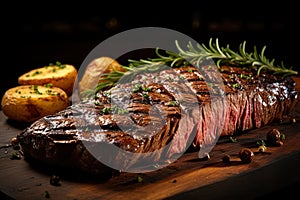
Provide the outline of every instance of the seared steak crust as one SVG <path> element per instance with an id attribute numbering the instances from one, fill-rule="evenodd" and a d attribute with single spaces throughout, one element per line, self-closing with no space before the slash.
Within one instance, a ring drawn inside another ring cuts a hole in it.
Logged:
<path id="1" fill-rule="evenodd" d="M 204 149 L 202 154 L 209 151 L 215 143 L 219 136 L 233 135 L 243 131 L 264 126 L 282 118 L 289 113 L 298 100 L 298 93 L 295 88 L 295 83 L 292 78 L 272 75 L 263 73 L 258 76 L 251 70 L 237 67 L 223 66 L 219 68 L 208 66 L 203 67 L 204 72 L 192 66 L 170 69 L 155 73 L 138 75 L 131 83 L 120 83 L 111 89 L 97 93 L 96 98 L 79 102 L 56 114 L 43 117 L 24 130 L 17 136 L 22 147 L 25 157 L 32 158 L 55 166 L 72 167 L 91 174 L 107 174 L 112 168 L 101 162 L 103 158 L 108 161 L 109 165 L 118 166 L 125 170 L 133 166 L 139 167 L 140 158 L 149 160 L 149 164 L 167 160 L 172 161 L 173 156 L 184 152 L 192 143 L 195 148 Z M 125 151 L 137 155 L 125 161 L 120 152 L 110 152 L 111 146 L 115 146 Z M 93 149 L 101 148 L 101 152 L 93 151 Z M 93 152 L 97 152 L 96 156 Z"/>

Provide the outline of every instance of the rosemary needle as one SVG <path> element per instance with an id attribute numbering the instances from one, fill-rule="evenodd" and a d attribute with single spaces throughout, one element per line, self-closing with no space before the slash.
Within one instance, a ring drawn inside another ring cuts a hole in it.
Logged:
<path id="1" fill-rule="evenodd" d="M 176 39 L 175 43 L 178 53 L 167 51 L 163 51 L 165 55 L 160 54 L 158 47 L 155 52 L 157 57 L 156 58 L 152 58 L 136 60 L 129 59 L 128 62 L 129 62 L 128 66 L 123 66 L 126 72 L 116 70 L 106 74 L 102 74 L 100 78 L 101 81 L 94 90 L 84 91 L 80 94 L 84 97 L 88 97 L 95 94 L 101 90 L 112 87 L 116 83 L 124 76 L 129 75 L 137 74 L 143 70 L 154 71 L 165 65 L 172 67 L 181 67 L 190 64 L 194 65 L 198 67 L 206 61 L 213 60 L 219 68 L 222 65 L 230 65 L 240 67 L 248 67 L 254 69 L 259 76 L 262 71 L 273 73 L 275 75 L 279 74 L 283 76 L 296 75 L 298 74 L 298 72 L 284 66 L 281 61 L 281 65 L 275 64 L 275 59 L 269 60 L 265 55 L 266 46 L 263 47 L 259 53 L 255 45 L 252 52 L 246 52 L 246 40 L 239 45 L 238 51 L 232 50 L 228 44 L 224 47 L 220 46 L 218 38 L 214 40 L 210 38 L 208 45 L 198 43 L 195 48 L 190 41 L 187 45 L 187 50 L 183 50 Z"/>

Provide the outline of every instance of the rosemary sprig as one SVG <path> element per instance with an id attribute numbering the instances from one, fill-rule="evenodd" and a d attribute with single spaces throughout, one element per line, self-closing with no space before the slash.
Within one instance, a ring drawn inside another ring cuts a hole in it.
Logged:
<path id="1" fill-rule="evenodd" d="M 246 41 L 240 44 L 237 52 L 230 49 L 229 44 L 225 47 L 220 47 L 218 40 L 217 38 L 214 44 L 212 39 L 209 40 L 209 46 L 197 44 L 197 48 L 196 50 L 190 42 L 187 46 L 188 50 L 186 51 L 182 50 L 179 45 L 177 40 L 176 45 L 179 51 L 178 55 L 189 61 L 191 63 L 199 67 L 201 63 L 206 60 L 213 59 L 216 63 L 217 66 L 226 65 L 230 65 L 244 67 L 252 67 L 257 71 L 257 75 L 260 75 L 261 70 L 265 70 L 273 73 L 274 74 L 281 74 L 284 76 L 291 75 L 295 75 L 299 72 L 292 70 L 292 67 L 288 68 L 285 67 L 281 61 L 281 65 L 275 65 L 275 59 L 269 60 L 265 55 L 266 46 L 263 47 L 260 53 L 259 53 L 255 45 L 252 53 L 246 52 Z"/>
<path id="2" fill-rule="evenodd" d="M 197 67 L 201 67 L 201 64 L 211 60 L 215 61 L 216 65 L 219 67 L 223 65 L 229 65 L 241 67 L 249 67 L 257 71 L 257 76 L 263 71 L 270 72 L 274 74 L 280 74 L 284 76 L 293 75 L 298 75 L 297 71 L 292 70 L 292 67 L 286 68 L 281 62 L 281 65 L 275 65 L 275 59 L 269 60 L 265 55 L 266 46 L 265 45 L 259 53 L 255 45 L 252 53 L 246 52 L 246 41 L 240 44 L 238 51 L 232 50 L 229 46 L 223 47 L 220 46 L 217 38 L 214 43 L 212 37 L 207 46 L 204 44 L 196 44 L 195 48 L 190 41 L 187 45 L 187 50 L 183 50 L 176 39 L 175 44 L 178 50 L 178 53 L 167 51 L 163 51 L 164 55 L 161 53 L 159 48 L 156 49 L 157 58 L 152 58 L 136 60 L 128 59 L 128 66 L 122 66 L 125 70 L 125 72 L 118 71 L 116 70 L 106 74 L 101 75 L 99 83 L 95 89 L 95 90 L 86 91 L 82 92 L 82 96 L 88 97 L 92 94 L 95 94 L 101 90 L 112 87 L 122 78 L 129 78 L 141 72 L 154 71 L 161 70 L 163 66 L 177 67 L 184 66 L 191 64 Z"/>

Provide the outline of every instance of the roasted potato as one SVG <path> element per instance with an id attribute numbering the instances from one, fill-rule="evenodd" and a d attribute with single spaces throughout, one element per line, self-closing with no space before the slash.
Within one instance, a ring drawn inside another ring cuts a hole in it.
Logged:
<path id="1" fill-rule="evenodd" d="M 71 96 L 73 92 L 74 85 L 77 78 L 77 69 L 72 65 L 66 64 L 62 64 L 58 62 L 54 63 L 56 64 L 49 64 L 49 66 L 47 66 L 31 70 L 31 71 L 25 73 L 18 78 L 18 83 L 21 85 L 40 85 L 51 84 L 55 87 L 58 87 L 64 90 L 68 96 Z"/>
<path id="2" fill-rule="evenodd" d="M 49 87 L 37 85 L 21 85 L 8 89 L 4 94 L 1 102 L 2 112 L 10 119 L 21 122 L 32 122 L 44 116 L 55 113 L 64 109 L 70 105 L 70 101 L 66 93 L 63 89 L 56 87 Z"/>
<path id="3" fill-rule="evenodd" d="M 94 89 L 97 85 L 97 84 L 101 82 L 99 79 L 101 75 L 101 74 L 108 73 L 114 70 L 123 71 L 125 71 L 117 61 L 112 58 L 108 57 L 101 57 L 96 59 L 95 59 L 90 63 L 88 65 L 78 85 L 79 87 L 79 93 L 80 93 L 87 90 Z"/>

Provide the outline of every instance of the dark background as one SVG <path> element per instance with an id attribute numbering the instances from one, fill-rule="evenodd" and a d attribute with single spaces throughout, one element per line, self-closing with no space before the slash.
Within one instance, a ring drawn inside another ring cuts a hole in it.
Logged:
<path id="1" fill-rule="evenodd" d="M 296 3 L 286 1 L 267 3 L 260 1 L 239 1 L 235 2 L 225 1 L 187 1 L 134 1 L 134 3 L 113 1 L 81 1 L 77 3 L 65 1 L 58 2 L 52 1 L 43 1 L 39 3 L 24 3 L 12 2 L 2 8 L 1 17 L 2 53 L 1 82 L 1 97 L 8 88 L 16 86 L 18 77 L 29 70 L 47 65 L 51 62 L 59 61 L 71 64 L 78 68 L 91 50 L 104 40 L 116 34 L 129 29 L 147 26 L 163 27 L 176 30 L 189 36 L 200 43 L 208 43 L 209 38 L 219 38 L 221 47 L 229 44 L 234 49 L 246 39 L 248 51 L 252 51 L 254 45 L 260 48 L 267 45 L 266 55 L 279 62 L 283 61 L 286 67 L 291 66 L 295 69 L 299 69 L 298 58 L 299 32 L 298 28 L 299 20 Z"/>
<path id="2" fill-rule="evenodd" d="M 300 70 L 298 62 L 299 56 L 299 12 L 297 1 L 227 1 L 193 1 L 189 0 L 169 1 L 124 1 L 46 1 L 37 2 L 23 1 L 19 2 L 11 1 L 1 5 L 1 77 L 0 96 L 2 97 L 6 90 L 17 85 L 17 78 L 29 70 L 44 66 L 52 62 L 58 61 L 71 64 L 78 68 L 91 50 L 104 40 L 116 34 L 129 29 L 148 26 L 170 28 L 184 33 L 200 43 L 207 43 L 210 38 L 219 38 L 221 45 L 229 44 L 233 49 L 246 39 L 249 50 L 255 45 L 260 48 L 267 45 L 266 55 L 279 62 L 283 61 L 286 67 L 292 66 L 295 70 Z M 294 187 L 286 188 L 273 196 L 280 194 L 296 194 L 296 188 L 299 188 L 299 184 Z"/>

